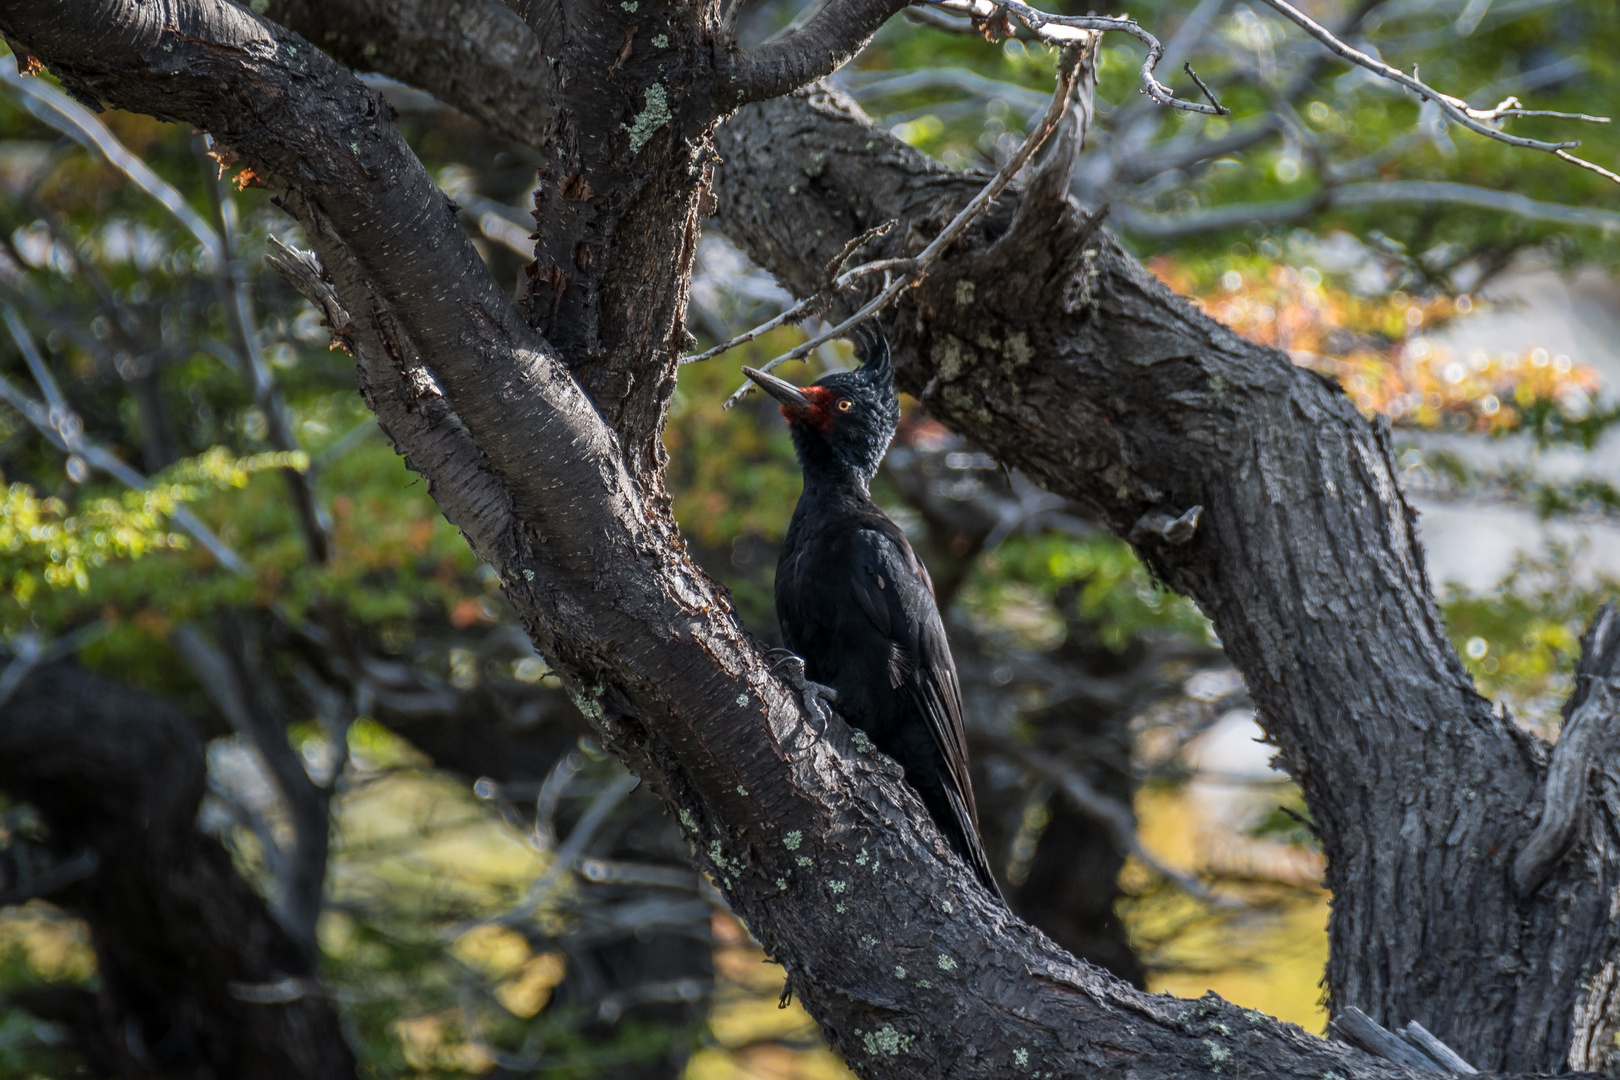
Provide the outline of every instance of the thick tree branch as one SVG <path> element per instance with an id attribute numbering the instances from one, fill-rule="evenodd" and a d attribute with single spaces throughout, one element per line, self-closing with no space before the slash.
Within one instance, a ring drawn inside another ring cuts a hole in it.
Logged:
<path id="1" fill-rule="evenodd" d="M 374 71 L 428 92 L 492 128 L 528 146 L 541 149 L 553 111 L 554 71 L 545 61 L 556 30 L 554 3 L 535 0 L 518 13 L 496 0 L 269 0 L 253 9 L 300 34 L 340 62 L 356 70 Z M 523 14 L 532 14 L 536 20 L 526 26 Z"/>
<path id="2" fill-rule="evenodd" d="M 729 77 L 719 83 L 719 108 L 724 112 L 746 103 L 777 97 L 833 73 L 860 52 L 889 17 L 904 9 L 911 0 L 829 0 L 803 24 L 732 59 Z"/>
<path id="3" fill-rule="evenodd" d="M 1605 897 L 1620 879 L 1615 840 L 1601 829 L 1584 865 L 1558 867 L 1557 902 L 1535 898 L 1527 909 L 1502 887 L 1543 776 L 1528 739 L 1480 700 L 1445 637 L 1382 428 L 1365 421 L 1336 387 L 1230 332 L 1170 293 L 1062 199 L 1033 207 L 1009 194 L 1007 211 L 986 221 L 911 295 L 893 325 L 899 380 L 936 418 L 1052 491 L 1077 500 L 1132 543 L 1157 576 L 1197 599 L 1245 677 L 1282 762 L 1301 783 L 1323 833 L 1334 903 L 1329 987 L 1335 1011 L 1354 1004 L 1387 1025 L 1417 1020 L 1484 1069 L 1588 1068 L 1616 1013 L 1610 990 L 1567 976 L 1569 962 L 1617 955 Z M 721 130 L 720 217 L 732 238 L 800 295 L 814 288 L 808 268 L 873 222 L 900 217 L 896 238 L 927 236 L 977 192 L 978 180 L 954 174 L 872 127 L 847 98 L 825 88 L 744 109 Z M 1205 508 L 1189 543 L 1177 544 L 1134 528 L 1150 512 L 1176 518 L 1196 504 Z M 904 239 L 880 243 L 876 257 L 905 254 Z M 1455 779 L 1442 789 L 1424 780 L 1439 773 Z M 813 183 L 803 184 L 807 161 L 817 162 Z"/>
<path id="4" fill-rule="evenodd" d="M 1612 601 L 1601 608 L 1582 640 L 1582 653 L 1576 669 L 1576 687 L 1563 709 L 1565 723 L 1553 751 L 1545 786 L 1541 816 L 1536 828 L 1516 857 L 1512 869 L 1515 886 L 1521 894 L 1529 894 L 1539 887 L 1574 843 L 1586 806 L 1588 772 L 1611 757 L 1620 733 L 1620 610 Z"/>

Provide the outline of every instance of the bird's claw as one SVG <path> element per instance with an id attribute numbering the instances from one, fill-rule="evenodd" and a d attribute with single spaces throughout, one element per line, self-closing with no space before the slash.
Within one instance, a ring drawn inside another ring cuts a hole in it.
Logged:
<path id="1" fill-rule="evenodd" d="M 786 654 L 772 664 L 773 669 L 778 669 L 789 685 L 799 693 L 806 712 L 818 721 L 819 730 L 816 735 L 824 734 L 831 717 L 831 711 L 828 706 L 837 702 L 838 698 L 837 690 L 829 686 L 809 680 L 806 675 L 806 666 L 803 658 L 786 650 L 779 650 Z"/>

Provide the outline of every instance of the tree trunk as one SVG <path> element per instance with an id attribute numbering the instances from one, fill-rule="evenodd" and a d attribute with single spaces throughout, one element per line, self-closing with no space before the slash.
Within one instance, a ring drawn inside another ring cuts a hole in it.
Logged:
<path id="1" fill-rule="evenodd" d="M 0 787 L 42 813 L 59 866 L 83 865 L 87 871 L 49 895 L 89 924 L 100 983 L 91 1005 L 88 992 L 58 986 L 25 1003 L 70 1027 L 76 1045 L 109 1074 L 124 1077 L 230 1076 L 253 1080 L 337 1080 L 354 1077 L 354 1062 L 331 1002 L 317 990 L 313 955 L 298 946 L 234 868 L 226 850 L 194 827 L 206 779 L 203 745 L 192 724 L 162 700 L 124 688 L 61 663 L 31 673 L 5 705 L 0 731 Z"/>

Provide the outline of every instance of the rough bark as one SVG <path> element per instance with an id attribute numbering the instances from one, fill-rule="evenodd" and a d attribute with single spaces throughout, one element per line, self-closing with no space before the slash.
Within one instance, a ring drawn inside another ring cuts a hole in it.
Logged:
<path id="1" fill-rule="evenodd" d="M 1161 579 L 1200 602 L 1247 681 L 1282 763 L 1300 783 L 1322 832 L 1334 901 L 1327 985 L 1334 1010 L 1355 1004 L 1388 1026 L 1415 1018 L 1483 1069 L 1534 1070 L 1606 1067 L 1590 1048 L 1605 1041 L 1617 1021 L 1609 990 L 1617 946 L 1606 899 L 1620 878 L 1612 817 L 1595 798 L 1580 858 L 1567 860 L 1536 895 L 1520 902 L 1506 883 L 1513 854 L 1529 835 L 1545 769 L 1544 750 L 1479 697 L 1446 638 L 1382 426 L 1362 418 L 1335 385 L 1228 331 L 1164 287 L 1065 199 L 1013 201 L 912 296 L 895 320 L 899 381 L 938 419 L 1049 489 L 1077 500 L 1126 538 Z M 720 218 L 731 237 L 799 294 L 815 288 L 815 270 L 851 236 L 890 217 L 903 221 L 883 255 L 899 255 L 946 220 L 979 186 L 873 128 L 850 100 L 824 87 L 744 109 L 721 130 Z M 1205 509 L 1193 541 L 1179 546 L 1135 529 L 1151 513 L 1178 515 L 1196 504 Z"/>
<path id="2" fill-rule="evenodd" d="M 15 0 L 0 12 L 0 30 L 84 95 L 203 126 L 246 157 L 304 224 L 331 277 L 327 318 L 359 355 L 363 393 L 446 513 L 499 574 L 515 610 L 611 745 L 667 800 L 734 909 L 777 959 L 835 1047 L 866 1077 L 1230 1073 L 1371 1078 L 1397 1071 L 1349 1048 L 1213 1000 L 1189 1003 L 1143 994 L 1069 957 L 980 891 L 888 767 L 851 750 L 842 723 L 815 738 L 714 585 L 692 566 L 633 470 L 639 429 L 621 446 L 552 348 L 512 311 L 371 94 L 298 37 L 215 0 L 175 0 L 162 13 L 132 0 L 103 0 L 67 14 L 52 0 Z M 1323 824 L 1334 869 L 1334 998 L 1401 1021 L 1415 1016 L 1481 1066 L 1564 1068 L 1579 1006 L 1610 1023 L 1567 960 L 1607 962 L 1613 949 L 1605 922 L 1611 830 L 1593 838 L 1521 907 L 1499 887 L 1542 771 L 1533 746 L 1475 696 L 1442 633 L 1383 436 L 1330 387 L 1202 317 L 1057 202 L 1028 202 L 969 235 L 953 265 L 919 289 L 902 323 L 903 379 L 940 418 L 1094 511 L 1126 536 L 1144 515 L 1205 505 L 1205 523 L 1187 546 L 1143 539 L 1138 548 L 1159 575 L 1205 604 Z M 845 104 L 823 94 L 753 111 L 736 122 L 725 215 L 737 236 L 794 287 L 888 198 L 922 235 L 971 185 L 874 132 Z M 666 163 L 697 161 L 707 127 L 675 124 Z M 691 18 L 646 0 L 647 18 Z"/>
<path id="3" fill-rule="evenodd" d="M 228 852 L 194 827 L 205 780 L 203 745 L 192 724 L 163 701 L 60 664 L 32 672 L 6 704 L 0 727 L 0 788 L 36 807 L 49 827 L 49 842 L 62 862 L 93 855 L 95 868 L 47 897 L 87 921 L 97 958 L 99 985 L 94 994 L 60 986 L 24 998 L 20 1003 L 68 1026 L 93 1063 L 114 1075 L 133 1078 L 224 1076 L 269 1080 L 354 1077 L 354 1062 L 330 1001 L 317 991 L 311 959 L 234 869 Z M 284 987 L 265 1001 L 250 1000 L 266 987 Z"/>
<path id="4" fill-rule="evenodd" d="M 553 68 L 545 62 L 546 50 L 517 14 L 494 0 L 461 3 L 456 0 L 345 0 L 341 4 L 316 0 L 262 0 L 252 8 L 298 33 L 340 62 L 355 70 L 374 71 L 431 93 L 483 123 L 531 147 L 541 147 L 552 116 Z"/>

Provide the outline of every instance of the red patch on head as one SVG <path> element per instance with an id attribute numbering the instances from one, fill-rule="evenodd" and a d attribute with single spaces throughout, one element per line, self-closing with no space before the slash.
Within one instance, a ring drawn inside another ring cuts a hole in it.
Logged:
<path id="1" fill-rule="evenodd" d="M 790 424 L 803 423 L 824 432 L 832 425 L 835 394 L 831 389 L 813 385 L 802 388 L 802 392 L 811 403 L 807 409 L 797 409 L 785 404 L 780 407 L 781 414 Z"/>

